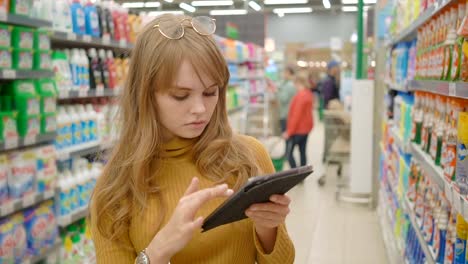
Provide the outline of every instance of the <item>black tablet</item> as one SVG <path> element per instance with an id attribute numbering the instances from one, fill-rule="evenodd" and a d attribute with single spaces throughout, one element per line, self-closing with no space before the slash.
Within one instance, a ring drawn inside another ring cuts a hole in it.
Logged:
<path id="1" fill-rule="evenodd" d="M 245 212 L 252 204 L 269 202 L 269 198 L 275 194 L 284 194 L 301 182 L 313 172 L 313 166 L 304 166 L 297 168 L 288 170 L 268 175 L 254 177 L 249 179 L 247 183 L 237 192 L 234 194 L 205 219 L 202 229 L 205 232 L 216 227 L 234 222 L 247 218 Z"/>

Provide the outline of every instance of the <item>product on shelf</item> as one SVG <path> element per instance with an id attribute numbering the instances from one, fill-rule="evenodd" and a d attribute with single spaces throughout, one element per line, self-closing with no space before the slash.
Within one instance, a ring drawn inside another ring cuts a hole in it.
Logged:
<path id="1" fill-rule="evenodd" d="M 28 248 L 30 252 L 33 256 L 36 256 L 44 254 L 45 250 L 52 247 L 55 243 L 58 237 L 58 230 L 55 216 L 53 208 L 53 201 L 46 201 L 36 207 L 31 208 L 24 211 L 24 223 L 28 240 Z"/>
<path id="2" fill-rule="evenodd" d="M 53 145 L 48 146 L 40 147 L 36 150 L 37 164 L 37 185 L 36 189 L 38 193 L 43 193 L 47 191 L 54 191 L 56 183 L 57 174 L 56 155 L 56 151 Z"/>
<path id="3" fill-rule="evenodd" d="M 94 245 L 92 240 L 90 231 L 85 220 L 83 219 L 78 222 L 67 227 L 66 230 L 61 233 L 62 241 L 63 244 L 61 249 L 60 258 L 63 263 L 95 263 L 95 254 Z"/>
<path id="4" fill-rule="evenodd" d="M 456 180 L 462 194 L 468 194 L 468 112 L 460 112 L 458 119 L 458 137 L 456 165 Z"/>

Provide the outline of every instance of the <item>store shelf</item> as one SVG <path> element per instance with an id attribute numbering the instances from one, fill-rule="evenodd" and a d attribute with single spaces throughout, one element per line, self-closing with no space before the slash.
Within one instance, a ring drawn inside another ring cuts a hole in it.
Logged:
<path id="1" fill-rule="evenodd" d="M 403 84 L 397 84 L 387 80 L 385 83 L 389 89 L 402 92 L 409 92 L 408 86 L 407 83 Z"/>
<path id="2" fill-rule="evenodd" d="M 420 226 L 418 224 L 417 219 L 414 213 L 409 204 L 409 201 L 406 199 L 404 199 L 403 203 L 405 203 L 406 210 L 405 210 L 409 217 L 414 230 L 415 230 L 418 239 L 422 249 L 426 258 L 426 264 L 435 264 L 435 258 L 432 251 L 426 242 L 422 233 L 421 232 Z"/>
<path id="3" fill-rule="evenodd" d="M 0 70 L 0 79 L 5 80 L 27 79 L 49 78 L 50 78 L 54 77 L 54 73 L 53 71 L 45 70 L 22 70 L 2 69 L 4 70 Z"/>
<path id="4" fill-rule="evenodd" d="M 425 10 L 411 25 L 398 34 L 393 38 L 391 40 L 389 44 L 393 46 L 398 43 L 404 41 L 408 41 L 414 39 L 417 35 L 417 31 L 421 26 L 427 22 L 437 13 L 443 9 L 449 4 L 455 0 L 437 0 L 434 5 Z"/>
<path id="5" fill-rule="evenodd" d="M 80 98 L 86 98 L 105 97 L 109 97 L 118 96 L 120 93 L 120 91 L 116 89 L 104 88 L 106 89 L 98 89 L 96 90 L 94 89 L 86 91 L 60 91 L 60 93 L 58 99 L 60 100 L 64 100 Z"/>
<path id="6" fill-rule="evenodd" d="M 1 205 L 0 208 L 0 217 L 4 217 L 12 213 L 17 212 L 19 211 L 46 200 L 53 198 L 55 194 L 53 190 L 45 193 L 39 193 L 31 194 L 21 199 L 11 201 Z"/>
<path id="7" fill-rule="evenodd" d="M 88 35 L 78 35 L 74 33 L 70 32 L 56 32 L 58 31 L 52 33 L 51 39 L 52 43 L 59 44 L 71 44 L 75 46 L 75 47 L 80 46 L 100 48 L 108 48 L 129 49 L 133 48 L 133 44 L 129 43 L 126 41 L 116 41 L 109 38 L 100 38 L 92 37 Z"/>
<path id="8" fill-rule="evenodd" d="M 55 252 L 59 253 L 59 251 L 62 246 L 62 241 L 59 239 L 57 239 L 57 241 L 53 246 L 49 248 L 44 250 L 41 255 L 32 257 L 33 258 L 27 259 L 22 261 L 22 264 L 32 264 L 39 263 L 42 261 L 47 259 L 51 254 Z"/>
<path id="9" fill-rule="evenodd" d="M 394 127 L 390 129 L 392 135 L 394 139 L 394 141 L 398 146 L 401 151 L 406 154 L 408 154 L 412 153 L 412 151 L 410 143 L 403 140 L 400 136 L 396 128 Z"/>
<path id="10" fill-rule="evenodd" d="M 60 228 L 61 227 L 66 227 L 75 222 L 88 216 L 88 208 L 86 207 L 81 209 L 71 214 L 64 216 L 59 217 L 57 221 Z"/>
<path id="11" fill-rule="evenodd" d="M 0 22 L 21 26 L 31 27 L 35 28 L 42 27 L 52 27 L 52 23 L 51 21 L 34 18 L 32 18 L 25 16 L 13 14 L 8 14 L 4 12 L 0 12 Z"/>
<path id="12" fill-rule="evenodd" d="M 32 137 L 20 138 L 19 138 L 12 140 L 7 140 L 0 143 L 0 152 L 3 151 L 15 149 L 25 147 L 37 145 L 39 144 L 52 142 L 55 140 L 56 136 L 56 132 L 51 132 L 53 133 L 41 134 Z"/>
<path id="13" fill-rule="evenodd" d="M 457 82 L 435 81 L 420 81 L 414 80 L 409 83 L 409 89 L 412 91 L 424 91 L 442 95 L 447 96 L 463 98 L 468 99 L 468 83 L 464 82 Z"/>
<path id="14" fill-rule="evenodd" d="M 433 183 L 437 184 L 439 186 L 440 190 L 444 190 L 444 179 L 443 172 L 442 168 L 439 167 L 435 165 L 431 157 L 426 153 L 420 147 L 414 143 L 411 143 L 411 149 L 413 154 L 413 158 L 417 159 L 418 160 L 420 164 L 422 169 L 431 177 Z"/>
<path id="15" fill-rule="evenodd" d="M 70 157 L 81 156 L 87 155 L 99 152 L 101 149 L 101 143 L 98 141 L 94 141 L 96 142 L 91 142 L 83 144 L 81 144 L 57 151 L 57 159 L 60 160 L 66 160 L 70 158 Z"/>
<path id="16" fill-rule="evenodd" d="M 392 231 L 390 221 L 386 213 L 387 209 L 387 205 L 383 205 L 386 203 L 382 202 L 380 208 L 379 206 L 378 211 L 382 233 L 386 250 L 387 250 L 387 254 L 390 264 L 401 264 L 404 260 L 403 255 L 398 247 L 398 243 L 393 232 Z"/>
<path id="17" fill-rule="evenodd" d="M 229 115 L 232 114 L 242 111 L 245 107 L 245 105 L 241 106 L 240 106 L 229 109 L 227 111 Z"/>

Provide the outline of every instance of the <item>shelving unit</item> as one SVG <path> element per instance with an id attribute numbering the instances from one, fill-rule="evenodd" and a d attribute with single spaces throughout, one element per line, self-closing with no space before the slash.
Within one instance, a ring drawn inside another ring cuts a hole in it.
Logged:
<path id="1" fill-rule="evenodd" d="M 78 35 L 74 33 L 70 32 L 62 32 L 54 31 L 51 36 L 51 40 L 53 44 L 66 44 L 75 47 L 89 47 L 109 49 L 122 49 L 127 50 L 133 48 L 133 44 L 129 43 L 126 41 L 116 41 L 109 38 L 98 38 L 87 35 Z"/>
<path id="2" fill-rule="evenodd" d="M 436 81 L 420 81 L 414 80 L 409 82 L 409 91 L 423 91 L 446 96 L 463 98 L 468 100 L 468 83 L 464 82 L 458 82 Z"/>
<path id="3" fill-rule="evenodd" d="M 0 207 L 0 217 L 4 217 L 11 214 L 12 213 L 22 210 L 31 206 L 47 200 L 53 198 L 55 194 L 53 190 L 48 192 L 31 194 L 21 199 L 14 200 L 7 203 L 1 206 Z"/>
<path id="4" fill-rule="evenodd" d="M 61 161 L 66 160 L 72 157 L 83 156 L 84 156 L 97 153 L 105 150 L 110 148 L 114 145 L 111 141 L 111 143 L 107 143 L 105 142 L 103 143 L 99 141 L 93 141 L 95 142 L 90 142 L 74 146 L 64 149 L 58 150 L 57 153 L 57 159 Z"/>
<path id="5" fill-rule="evenodd" d="M 60 228 L 61 227 L 66 227 L 75 222 L 86 217 L 87 217 L 89 212 L 87 206 L 86 208 L 82 208 L 71 214 L 65 216 L 59 217 L 57 221 Z"/>
<path id="6" fill-rule="evenodd" d="M 435 5 L 430 7 L 422 14 L 408 27 L 395 36 L 389 41 L 389 45 L 392 46 L 400 42 L 414 39 L 416 36 L 418 28 L 424 24 L 436 14 L 452 2 L 455 2 L 452 0 L 436 0 Z"/>
<path id="7" fill-rule="evenodd" d="M 40 134 L 38 135 L 33 137 L 19 138 L 11 140 L 7 140 L 2 142 L 0 142 L 0 152 L 3 151 L 16 149 L 18 148 L 29 147 L 40 144 L 46 143 L 53 142 L 56 137 L 56 132 L 50 132 L 52 133 Z"/>
<path id="8" fill-rule="evenodd" d="M 419 146 L 414 143 L 411 143 L 411 151 L 413 155 L 413 158 L 417 159 L 420 163 L 423 169 L 426 171 L 433 181 L 435 183 L 443 190 L 444 188 L 444 180 L 443 171 L 440 167 L 436 166 L 429 155 L 422 150 Z"/>
<path id="9" fill-rule="evenodd" d="M 13 14 L 9 14 L 4 12 L 0 12 L 0 22 L 14 25 L 30 27 L 52 27 L 52 22 L 50 21 L 19 15 Z"/>
<path id="10" fill-rule="evenodd" d="M 404 263 L 403 253 L 399 246 L 391 227 L 391 221 L 388 214 L 390 214 L 386 208 L 390 208 L 385 203 L 385 199 L 381 193 L 380 197 L 381 203 L 377 210 L 379 216 L 381 229 L 384 240 L 385 247 L 386 249 L 390 264 L 399 264 Z"/>
<path id="11" fill-rule="evenodd" d="M 119 95 L 120 93 L 121 92 L 117 89 L 104 88 L 106 89 L 91 89 L 87 91 L 70 91 L 72 92 L 65 91 L 61 91 L 60 96 L 59 94 L 58 100 L 65 100 L 81 98 L 85 98 L 106 97 L 114 97 Z"/>
<path id="12" fill-rule="evenodd" d="M 406 92 L 408 92 L 409 91 L 408 86 L 408 84 L 401 85 L 394 83 L 389 80 L 386 80 L 385 83 L 389 89 L 397 91 Z"/>
<path id="13" fill-rule="evenodd" d="M 4 70 L 0 70 L 0 79 L 5 80 L 29 79 L 47 78 L 51 78 L 54 77 L 54 73 L 52 71 L 44 70 L 20 70 L 6 69 L 2 69 Z"/>

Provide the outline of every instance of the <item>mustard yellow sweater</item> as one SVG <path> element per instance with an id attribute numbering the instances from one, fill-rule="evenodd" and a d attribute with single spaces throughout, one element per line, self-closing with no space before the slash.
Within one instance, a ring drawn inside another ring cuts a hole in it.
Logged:
<path id="1" fill-rule="evenodd" d="M 253 223 L 249 218 L 241 221 L 216 228 L 205 233 L 197 232 L 189 244 L 182 250 L 172 257 L 171 264 L 227 264 L 231 263 L 242 264 L 289 264 L 294 262 L 295 253 L 293 245 L 288 235 L 284 224 L 279 227 L 274 248 L 270 254 L 265 254 L 254 230 Z M 176 139 L 165 145 L 167 159 L 163 161 L 162 172 L 158 177 L 160 186 L 164 186 L 164 190 L 161 194 L 167 208 L 164 223 L 168 221 L 179 200 L 188 186 L 192 178 L 196 176 L 200 179 L 200 189 L 213 186 L 213 182 L 199 174 L 194 164 L 190 160 L 190 151 L 194 143 L 190 140 Z M 123 238 L 134 250 L 125 250 L 116 243 L 108 240 L 101 235 L 95 225 L 95 220 L 91 225 L 96 252 L 98 264 L 110 264 L 133 263 L 137 254 L 147 246 L 159 230 L 156 223 L 159 210 L 158 203 L 155 198 L 149 198 L 147 209 L 142 215 L 133 217 L 129 229 L 128 237 Z M 251 137 L 241 136 L 243 140 L 247 141 L 256 154 L 256 161 L 261 169 L 266 174 L 274 172 L 274 168 L 267 152 L 261 143 Z M 199 215 L 207 216 L 222 203 L 224 199 L 218 199 L 204 205 L 199 211 Z M 95 209 L 91 207 L 91 215 L 95 215 Z"/>

